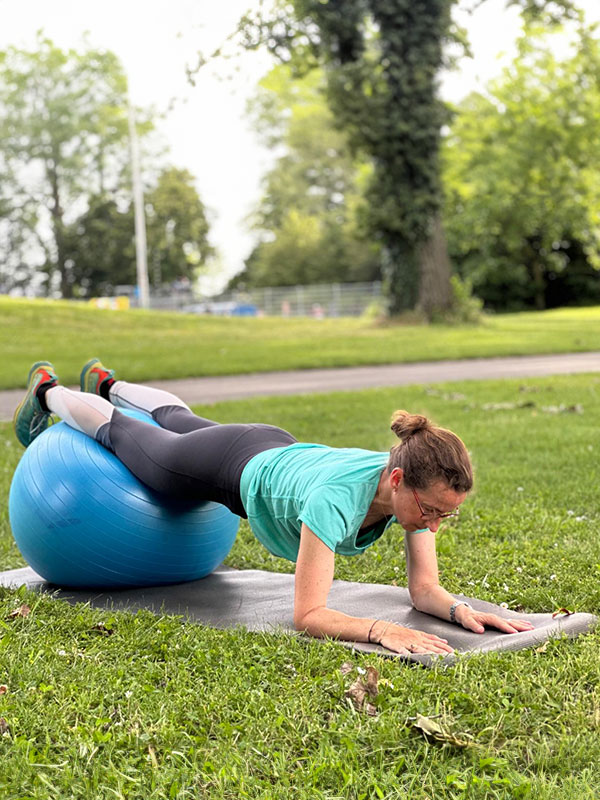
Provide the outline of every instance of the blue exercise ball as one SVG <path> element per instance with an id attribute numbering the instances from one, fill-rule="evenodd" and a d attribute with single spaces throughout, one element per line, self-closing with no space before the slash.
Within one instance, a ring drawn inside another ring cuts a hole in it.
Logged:
<path id="1" fill-rule="evenodd" d="M 225 507 L 214 502 L 190 503 L 168 499 L 145 486 L 111 453 L 91 438 L 61 422 L 47 429 L 26 450 L 14 474 L 9 495 L 9 518 L 15 540 L 22 555 L 34 570 L 51 583 L 67 587 L 94 587 L 111 588 L 170 584 L 198 579 L 214 571 L 233 547 L 240 519 Z M 156 426 L 149 415 L 133 411 L 123 411 L 131 416 Z"/>

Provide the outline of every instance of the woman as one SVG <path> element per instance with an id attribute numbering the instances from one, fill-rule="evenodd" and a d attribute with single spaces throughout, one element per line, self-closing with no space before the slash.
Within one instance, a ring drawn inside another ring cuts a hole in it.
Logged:
<path id="1" fill-rule="evenodd" d="M 217 501 L 248 520 L 256 536 L 273 554 L 296 561 L 294 627 L 316 637 L 330 637 L 376 643 L 401 654 L 453 652 L 445 639 L 384 620 L 352 617 L 327 607 L 327 598 L 333 579 L 335 554 L 356 555 L 374 543 L 395 520 L 404 528 L 409 590 L 414 608 L 455 623 L 480 634 L 488 625 L 510 634 L 531 629 L 530 622 L 505 620 L 493 614 L 474 611 L 467 602 L 457 600 L 439 585 L 434 536 L 443 518 L 456 515 L 472 486 L 472 470 L 466 447 L 456 435 L 431 423 L 425 417 L 397 411 L 391 428 L 402 441 L 388 453 L 298 443 L 291 434 L 275 426 L 256 424 L 223 425 L 194 415 L 184 402 L 169 392 L 116 380 L 112 371 L 93 358 L 82 368 L 79 393 L 59 385 L 57 376 L 50 362 L 37 362 L 30 370 L 27 393 L 14 414 L 15 433 L 25 447 L 49 425 L 52 413 L 112 451 L 137 477 L 153 489 L 169 496 Z M 119 412 L 117 407 L 146 411 L 161 427 L 154 427 Z"/>

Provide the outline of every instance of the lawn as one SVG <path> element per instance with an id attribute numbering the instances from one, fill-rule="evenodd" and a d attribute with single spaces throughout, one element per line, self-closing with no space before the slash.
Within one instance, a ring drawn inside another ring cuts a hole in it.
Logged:
<path id="1" fill-rule="evenodd" d="M 333 643 L 306 643 L 294 637 L 211 630 L 173 617 L 73 608 L 51 598 L 3 590 L 0 594 L 0 718 L 0 794 L 5 800 L 209 798 L 255 798 L 460 800 L 469 798 L 591 800 L 600 793 L 600 631 L 572 641 L 555 640 L 540 649 L 463 659 L 449 669 L 423 669 L 390 659 L 352 653 Z M 212 406 L 209 413 L 220 420 L 264 420 L 290 428 L 300 439 L 386 450 L 394 441 L 387 427 L 390 414 L 397 406 L 423 412 L 459 433 L 469 445 L 477 471 L 476 488 L 458 521 L 448 521 L 438 533 L 441 575 L 446 588 L 527 611 L 571 609 L 600 613 L 600 548 L 597 504 L 599 479 L 597 422 L 600 411 L 600 375 L 561 378 L 457 384 L 318 396 L 262 399 Z M 396 527 L 360 558 L 338 559 L 336 578 L 371 582 L 403 582 L 402 531 Z M 23 563 L 11 540 L 5 511 L 9 481 L 20 454 L 8 424 L 0 427 L 1 467 L 0 565 L 6 569 Z M 238 568 L 292 569 L 260 548 L 244 524 L 227 563 Z M 380 671 L 376 717 L 356 712 L 344 695 L 350 683 L 370 664 Z M 432 717 L 468 747 L 427 741 L 412 723 L 418 713 Z M 24 601 L 33 609 L 27 617 L 7 616 Z M 344 676 L 341 666 L 350 660 L 354 671 Z"/>
<path id="2" fill-rule="evenodd" d="M 54 361 L 64 383 L 77 383 L 81 365 L 95 354 L 134 381 L 323 367 L 333 367 L 463 358 L 600 350 L 600 307 L 490 316 L 479 326 L 411 325 L 382 325 L 359 319 L 252 319 L 204 317 L 163 312 L 98 310 L 82 303 L 31 301 L 0 297 L 0 390 L 24 386 L 29 364 L 40 359 Z"/>

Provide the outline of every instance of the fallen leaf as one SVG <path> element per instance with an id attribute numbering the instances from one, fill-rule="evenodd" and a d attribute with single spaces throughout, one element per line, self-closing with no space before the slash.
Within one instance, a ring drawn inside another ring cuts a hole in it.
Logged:
<path id="1" fill-rule="evenodd" d="M 375 716 L 377 712 L 375 706 L 368 702 L 365 704 L 366 697 L 375 698 L 378 693 L 378 689 L 377 685 L 378 679 L 378 671 L 373 667 L 368 667 L 366 671 L 366 682 L 359 676 L 351 685 L 345 693 L 346 697 L 349 697 L 357 711 L 364 711 L 371 716 Z"/>
<path id="2" fill-rule="evenodd" d="M 379 674 L 377 670 L 373 667 L 369 666 L 367 669 L 367 676 L 366 685 L 368 693 L 372 697 L 376 697 L 378 693 L 378 682 Z"/>
<path id="3" fill-rule="evenodd" d="M 26 604 L 22 604 L 19 608 L 15 609 L 8 614 L 6 619 L 13 619 L 18 617 L 22 617 L 24 618 L 28 616 L 31 612 L 31 608 Z"/>
<path id="4" fill-rule="evenodd" d="M 104 622 L 97 622 L 91 629 L 92 631 L 106 636 L 112 635 L 114 633 L 114 629 L 106 626 Z"/>
<path id="5" fill-rule="evenodd" d="M 560 616 L 569 616 L 575 613 L 566 608 L 559 608 L 552 614 L 552 618 L 554 619 Z"/>
<path id="6" fill-rule="evenodd" d="M 548 644 L 548 640 L 544 642 L 544 644 L 534 650 L 535 653 L 545 653 L 547 650 Z"/>
<path id="7" fill-rule="evenodd" d="M 0 696 L 3 695 L 5 695 L 8 691 L 8 687 L 5 685 L 0 685 Z"/>
<path id="8" fill-rule="evenodd" d="M 8 734 L 10 733 L 10 729 L 8 724 L 5 718 L 1 717 L 0 718 L 0 733 L 1 735 Z"/>
<path id="9" fill-rule="evenodd" d="M 450 744 L 456 747 L 463 748 L 469 747 L 473 744 L 466 740 L 457 737 L 449 731 L 444 728 L 441 724 L 432 718 L 417 713 L 413 726 L 422 732 L 425 736 L 438 742 Z"/>
<path id="10" fill-rule="evenodd" d="M 353 670 L 353 664 L 349 662 L 344 662 L 341 666 L 340 670 L 343 676 L 347 674 Z"/>

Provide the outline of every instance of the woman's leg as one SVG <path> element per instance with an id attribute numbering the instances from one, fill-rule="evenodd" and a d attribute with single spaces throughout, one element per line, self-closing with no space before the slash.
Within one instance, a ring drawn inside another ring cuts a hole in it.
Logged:
<path id="1" fill-rule="evenodd" d="M 82 392 L 102 397 L 117 407 L 142 411 L 149 414 L 163 428 L 178 433 L 184 433 L 219 424 L 210 420 L 196 416 L 182 400 L 172 393 L 158 389 L 115 379 L 115 371 L 105 366 L 96 358 L 92 358 L 83 367 L 80 377 L 80 387 Z"/>
<path id="2" fill-rule="evenodd" d="M 163 390 L 118 380 L 111 385 L 108 394 L 110 402 L 120 408 L 140 410 L 150 414 L 155 421 L 164 429 L 178 433 L 185 433 L 220 424 L 211 420 L 197 416 L 191 410 L 182 400 L 175 395 Z"/>
<path id="3" fill-rule="evenodd" d="M 178 434 L 124 415 L 103 397 L 89 393 L 72 391 L 57 384 L 45 392 L 45 404 L 50 412 L 57 415 L 71 427 L 95 439 L 112 452 L 141 480 L 155 490 L 170 496 L 192 498 L 197 500 L 212 499 L 223 502 L 223 498 L 215 493 L 214 478 L 224 451 L 240 433 L 236 430 L 230 431 L 228 436 L 215 436 L 220 426 L 214 422 L 205 429 L 189 434 Z M 128 395 L 132 400 L 144 393 L 147 401 L 158 397 L 155 390 L 139 387 L 141 394 L 136 386 Z M 173 405 L 166 408 L 179 409 L 192 419 L 196 419 L 190 410 Z M 207 438 L 200 434 L 213 434 Z"/>
<path id="4" fill-rule="evenodd" d="M 45 392 L 45 403 L 49 411 L 61 417 L 69 426 L 94 438 L 113 453 L 140 480 L 154 490 L 170 497 L 196 501 L 211 500 L 225 505 L 238 515 L 246 516 L 239 492 L 239 483 L 244 466 L 257 452 L 274 447 L 284 447 L 296 441 L 289 433 L 273 426 L 237 424 L 222 425 L 211 423 L 188 433 L 179 434 L 125 415 L 103 398 L 93 394 L 73 391 L 61 386 L 53 386 Z M 179 406 L 184 414 L 202 424 L 202 420 Z"/>
<path id="5" fill-rule="evenodd" d="M 62 419 L 71 427 L 95 439 L 100 428 L 110 422 L 115 410 L 111 403 L 96 395 L 72 391 L 62 385 L 54 385 L 45 392 L 44 400 L 48 410 Z"/>

